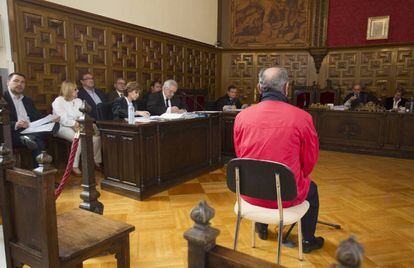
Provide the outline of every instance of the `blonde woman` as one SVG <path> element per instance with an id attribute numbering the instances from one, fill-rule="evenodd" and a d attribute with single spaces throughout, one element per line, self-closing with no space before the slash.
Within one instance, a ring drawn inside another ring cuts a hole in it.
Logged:
<path id="1" fill-rule="evenodd" d="M 76 132 L 79 130 L 79 124 L 76 120 L 83 115 L 78 109 L 82 107 L 83 103 L 81 99 L 77 98 L 78 90 L 75 83 L 68 81 L 64 81 L 61 86 L 61 96 L 57 97 L 52 104 L 53 110 L 53 114 L 60 116 L 60 128 L 56 135 L 56 136 L 72 142 Z M 101 151 L 100 136 L 93 136 L 93 141 L 94 159 L 97 166 L 102 162 L 101 155 Z M 81 175 L 81 172 L 79 168 L 79 162 L 81 151 L 80 141 L 78 147 L 75 157 L 73 167 L 73 173 L 76 175 Z"/>

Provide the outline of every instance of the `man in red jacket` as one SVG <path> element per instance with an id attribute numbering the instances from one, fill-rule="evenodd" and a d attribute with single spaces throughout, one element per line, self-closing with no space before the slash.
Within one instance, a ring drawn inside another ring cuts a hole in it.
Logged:
<path id="1" fill-rule="evenodd" d="M 287 69 L 278 67 L 274 67 L 264 70 L 259 77 L 259 84 L 262 95 L 261 102 L 239 113 L 236 118 L 234 126 L 234 144 L 237 157 L 276 161 L 289 166 L 295 176 L 298 195 L 294 201 L 283 202 L 283 207 L 289 207 L 302 203 L 305 199 L 309 201 L 311 207 L 302 219 L 303 247 L 303 252 L 308 253 L 323 246 L 324 241 L 323 237 L 315 237 L 315 233 L 318 215 L 319 205 L 318 193 L 316 184 L 312 182 L 309 176 L 317 161 L 318 155 L 318 139 L 311 116 L 306 112 L 289 104 L 287 99 L 288 79 Z M 277 208 L 277 202 L 244 197 L 243 199 L 254 205 L 270 208 Z M 255 226 L 261 239 L 267 239 L 267 225 L 259 223 Z"/>

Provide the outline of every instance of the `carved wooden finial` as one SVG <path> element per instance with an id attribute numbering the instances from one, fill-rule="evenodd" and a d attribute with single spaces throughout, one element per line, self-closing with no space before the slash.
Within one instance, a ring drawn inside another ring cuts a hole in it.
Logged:
<path id="1" fill-rule="evenodd" d="M 84 114 L 88 114 L 92 111 L 92 107 L 85 101 L 83 101 L 83 104 L 81 108 L 79 108 L 79 112 L 80 111 Z"/>
<path id="2" fill-rule="evenodd" d="M 336 252 L 336 257 L 339 263 L 339 267 L 360 267 L 362 263 L 364 256 L 364 249 L 361 244 L 359 244 L 354 236 L 350 236 L 348 239 L 341 242 Z"/>
<path id="3" fill-rule="evenodd" d="M 2 143 L 0 146 L 0 164 L 2 167 L 3 168 L 12 168 L 14 163 L 14 159 L 12 153 L 11 155 L 11 150 L 7 147 L 5 143 Z"/>
<path id="4" fill-rule="evenodd" d="M 1 143 L 0 148 L 0 156 L 4 158 L 5 157 L 9 155 L 11 151 L 10 150 L 5 144 L 6 143 Z"/>
<path id="5" fill-rule="evenodd" d="M 192 220 L 196 223 L 196 225 L 208 226 L 210 224 L 209 221 L 213 218 L 215 214 L 215 210 L 211 207 L 209 206 L 205 200 L 202 200 L 197 207 L 193 208 L 190 213 L 190 216 Z"/>
<path id="6" fill-rule="evenodd" d="M 42 151 L 36 158 L 36 162 L 37 162 L 39 166 L 33 170 L 35 173 L 39 174 L 46 173 L 44 172 L 55 170 L 51 165 L 52 160 L 53 160 L 51 156 L 45 151 Z"/>

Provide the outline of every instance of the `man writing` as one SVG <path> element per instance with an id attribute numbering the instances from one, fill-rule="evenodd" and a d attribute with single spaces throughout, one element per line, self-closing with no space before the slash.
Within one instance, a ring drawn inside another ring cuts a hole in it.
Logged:
<path id="1" fill-rule="evenodd" d="M 147 106 L 147 110 L 153 115 L 160 115 L 164 113 L 182 113 L 186 112 L 186 107 L 184 103 L 182 103 L 179 97 L 174 94 L 177 92 L 178 86 L 177 82 L 173 80 L 168 80 L 164 82 L 164 83 L 161 91 L 154 93 L 150 94 L 148 100 Z"/>
<path id="2" fill-rule="evenodd" d="M 295 200 L 283 203 L 283 207 L 288 207 L 300 204 L 305 200 L 309 200 L 310 208 L 302 219 L 303 247 L 303 252 L 308 253 L 323 246 L 324 241 L 323 237 L 315 237 L 315 233 L 319 207 L 318 193 L 316 184 L 312 182 L 309 176 L 317 161 L 318 155 L 318 138 L 310 115 L 306 112 L 289 104 L 287 99 L 288 81 L 287 69 L 278 67 L 272 67 L 263 71 L 259 78 L 259 84 L 262 95 L 262 101 L 258 104 L 240 112 L 236 118 L 234 126 L 234 144 L 237 157 L 273 161 L 282 163 L 289 166 L 295 176 L 298 194 Z M 253 205 L 270 208 L 278 208 L 276 202 L 245 197 L 241 197 Z M 267 239 L 267 225 L 257 222 L 256 228 L 261 239 Z"/>
<path id="3" fill-rule="evenodd" d="M 8 108 L 10 111 L 10 121 L 13 147 L 26 147 L 31 150 L 34 158 L 45 149 L 44 138 L 45 132 L 40 132 L 23 135 L 21 132 L 29 127 L 31 122 L 35 121 L 41 118 L 41 115 L 35 107 L 33 101 L 28 97 L 23 95 L 25 87 L 25 75 L 16 72 L 9 74 L 7 84 L 8 90 L 4 92 L 4 98 L 8 104 Z M 59 128 L 59 124 L 55 124 L 52 133 L 56 133 Z M 59 122 L 60 117 L 55 117 L 52 122 Z M 34 161 L 35 165 L 38 162 Z"/>

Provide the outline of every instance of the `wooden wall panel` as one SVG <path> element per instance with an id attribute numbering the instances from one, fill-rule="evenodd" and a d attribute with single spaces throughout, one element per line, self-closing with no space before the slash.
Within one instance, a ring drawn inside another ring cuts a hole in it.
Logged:
<path id="1" fill-rule="evenodd" d="M 336 50 L 330 51 L 324 64 L 327 71 L 326 77 L 332 80 L 334 86 L 340 87 L 342 94 L 346 94 L 346 91 L 356 83 L 360 83 L 365 86 L 367 90 L 376 93 L 377 96 L 391 96 L 397 87 L 401 87 L 405 89 L 405 94 L 411 97 L 414 93 L 414 46 L 406 46 L 402 47 L 384 47 L 360 48 Z"/>
<path id="2" fill-rule="evenodd" d="M 258 74 L 261 69 L 273 66 L 282 66 L 288 69 L 290 81 L 295 81 L 295 85 L 310 85 L 316 78 L 316 74 L 312 58 L 307 51 L 285 51 L 277 52 L 273 51 L 263 52 L 250 51 L 236 52 L 229 52 L 231 51 L 222 53 L 222 78 L 221 93 L 224 94 L 228 85 L 233 84 L 237 86 L 239 90 L 239 95 L 241 96 L 244 103 L 251 103 L 255 100 L 256 90 L 256 86 L 258 82 Z"/>
<path id="3" fill-rule="evenodd" d="M 27 74 L 27 85 L 26 94 L 34 99 L 39 109 L 44 110 L 50 110 L 50 104 L 59 93 L 59 87 L 62 81 L 67 79 L 78 80 L 81 73 L 88 71 L 93 73 L 96 86 L 108 92 L 112 89 L 113 81 L 118 77 L 123 77 L 129 81 L 138 80 L 145 90 L 153 80 L 165 80 L 171 78 L 177 80 L 180 88 L 195 89 L 207 89 L 213 97 L 219 80 L 215 77 L 218 72 L 217 60 L 218 52 L 213 46 L 117 21 L 100 16 L 64 7 L 45 1 L 23 0 L 10 1 L 13 21 L 11 22 L 14 60 L 16 64 L 16 70 Z"/>

